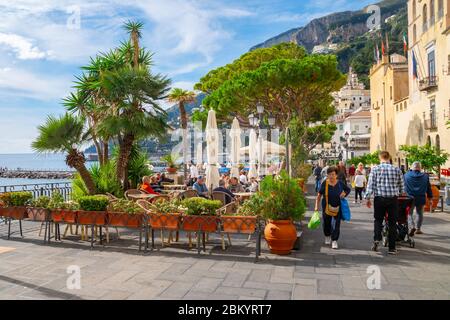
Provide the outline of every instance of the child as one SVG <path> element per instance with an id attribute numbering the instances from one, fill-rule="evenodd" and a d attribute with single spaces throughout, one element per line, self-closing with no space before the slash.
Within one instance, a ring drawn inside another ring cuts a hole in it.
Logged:
<path id="1" fill-rule="evenodd" d="M 360 198 L 360 200 L 361 204 L 362 202 L 362 193 L 366 186 L 367 182 L 367 180 L 365 176 L 360 170 L 357 170 L 354 182 L 355 184 L 355 199 L 354 203 L 358 203 L 358 194 Z"/>

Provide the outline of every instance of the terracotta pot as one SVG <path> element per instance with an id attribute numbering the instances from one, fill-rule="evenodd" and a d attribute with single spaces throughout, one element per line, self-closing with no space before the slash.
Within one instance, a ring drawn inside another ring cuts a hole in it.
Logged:
<path id="1" fill-rule="evenodd" d="M 78 217 L 77 222 L 78 224 L 87 225 L 106 225 L 107 223 L 107 213 L 103 211 L 80 211 L 82 210 L 78 211 Z"/>
<path id="2" fill-rule="evenodd" d="M 253 234 L 256 229 L 257 218 L 253 216 L 221 216 L 221 222 L 223 227 L 223 231 L 227 233 L 238 233 Z"/>
<path id="3" fill-rule="evenodd" d="M 21 207 L 0 207 L 0 216 L 8 217 L 16 220 L 20 220 L 28 218 L 27 207 L 23 206 L 19 206 Z"/>
<path id="4" fill-rule="evenodd" d="M 269 220 L 265 228 L 264 232 L 265 238 L 272 253 L 280 255 L 285 255 L 290 254 L 291 251 L 297 238 L 297 234 L 296 229 L 294 225 L 291 220 Z"/>
<path id="5" fill-rule="evenodd" d="M 110 226 L 121 227 L 138 228 L 142 227 L 143 221 L 143 214 L 130 214 L 118 212 L 108 212 L 108 225 Z"/>
<path id="6" fill-rule="evenodd" d="M 51 211 L 51 217 L 53 221 L 59 223 L 59 222 L 68 223 L 74 224 L 77 223 L 77 215 L 78 211 L 61 209 L 56 209 Z"/>
<path id="7" fill-rule="evenodd" d="M 148 215 L 148 217 L 149 225 L 154 229 L 160 229 L 177 230 L 180 228 L 181 220 L 181 214 L 179 213 L 175 213 L 171 214 L 152 214 Z"/>
<path id="8" fill-rule="evenodd" d="M 168 167 L 167 169 L 166 167 L 166 170 L 169 174 L 173 174 L 177 173 L 177 168 L 172 168 Z"/>
<path id="9" fill-rule="evenodd" d="M 207 232 L 215 232 L 217 229 L 218 217 L 214 216 L 183 216 L 183 230 L 185 231 L 194 232 L 198 231 Z"/>
<path id="10" fill-rule="evenodd" d="M 48 221 L 50 218 L 50 214 L 48 209 L 42 208 L 30 207 L 28 208 L 27 209 L 28 219 L 35 221 Z"/>
<path id="11" fill-rule="evenodd" d="M 438 187 L 434 185 L 431 186 L 431 187 L 433 195 L 432 203 L 433 209 L 436 209 L 438 205 L 440 196 L 440 193 Z M 424 211 L 427 212 L 431 212 L 428 197 L 426 197 L 426 204 L 424 207 Z"/>

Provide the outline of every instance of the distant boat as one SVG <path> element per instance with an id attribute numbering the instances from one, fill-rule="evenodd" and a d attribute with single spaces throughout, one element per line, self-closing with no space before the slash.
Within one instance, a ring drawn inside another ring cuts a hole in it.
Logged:
<path id="1" fill-rule="evenodd" d="M 98 161 L 98 154 L 92 153 L 84 155 L 86 156 L 86 160 L 88 161 L 92 161 L 93 162 Z"/>

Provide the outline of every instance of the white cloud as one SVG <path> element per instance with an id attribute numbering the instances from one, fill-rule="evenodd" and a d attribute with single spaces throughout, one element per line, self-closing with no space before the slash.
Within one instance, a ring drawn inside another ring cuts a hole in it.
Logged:
<path id="1" fill-rule="evenodd" d="M 31 40 L 15 34 L 0 33 L 0 45 L 6 45 L 16 53 L 18 58 L 23 60 L 34 59 L 42 59 L 50 56 L 50 51 L 45 52 L 41 50 L 37 47 L 33 45 Z"/>

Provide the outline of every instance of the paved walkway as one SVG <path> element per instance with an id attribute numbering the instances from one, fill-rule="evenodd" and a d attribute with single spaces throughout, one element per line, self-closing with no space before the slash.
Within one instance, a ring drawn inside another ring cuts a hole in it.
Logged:
<path id="1" fill-rule="evenodd" d="M 94 250 L 89 250 L 89 244 L 75 238 L 51 245 L 43 245 L 42 238 L 37 237 L 38 223 L 29 223 L 24 226 L 26 230 L 24 239 L 6 240 L 5 234 L 7 230 L 4 225 L 0 226 L 0 299 L 236 299 L 450 299 L 450 213 L 426 214 L 423 230 L 426 234 L 416 237 L 416 249 L 402 246 L 397 256 L 388 256 L 384 247 L 377 253 L 369 251 L 372 237 L 372 216 L 367 208 L 354 204 L 352 223 L 343 223 L 339 250 L 334 250 L 324 245 L 321 230 L 304 230 L 302 249 L 284 257 L 272 255 L 268 252 L 265 242 L 260 262 L 254 263 L 254 242 L 245 238 L 233 239 L 234 246 L 225 251 L 221 251 L 219 238 L 213 238 L 207 248 L 207 252 L 197 256 L 196 250 L 187 250 L 185 239 L 181 239 L 182 244 L 145 254 L 138 254 L 136 235 L 124 232 L 123 240 L 113 242 L 107 247 L 96 246 Z M 367 285 L 367 267 L 377 265 L 381 272 L 381 289 L 368 290 Z M 68 289 L 67 284 L 68 277 L 67 268 L 72 265 L 79 266 L 81 274 L 81 289 Z"/>

